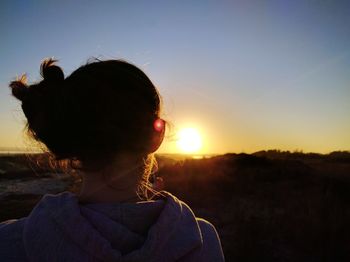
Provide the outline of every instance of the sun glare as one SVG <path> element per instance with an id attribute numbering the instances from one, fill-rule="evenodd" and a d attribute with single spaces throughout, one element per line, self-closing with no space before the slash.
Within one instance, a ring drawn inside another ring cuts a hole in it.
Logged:
<path id="1" fill-rule="evenodd" d="M 202 141 L 201 136 L 196 128 L 183 128 L 178 132 L 177 143 L 178 148 L 184 153 L 196 153 L 201 149 L 202 145 Z"/>

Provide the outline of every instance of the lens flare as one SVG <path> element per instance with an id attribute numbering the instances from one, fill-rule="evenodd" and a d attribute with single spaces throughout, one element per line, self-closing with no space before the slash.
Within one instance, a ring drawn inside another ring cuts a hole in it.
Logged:
<path id="1" fill-rule="evenodd" d="M 160 119 L 156 119 L 154 122 L 154 128 L 157 132 L 161 132 L 164 128 L 164 120 Z"/>

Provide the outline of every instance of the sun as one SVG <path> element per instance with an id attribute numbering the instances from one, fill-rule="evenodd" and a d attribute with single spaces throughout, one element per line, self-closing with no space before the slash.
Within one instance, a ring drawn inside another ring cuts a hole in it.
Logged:
<path id="1" fill-rule="evenodd" d="M 202 145 L 202 139 L 200 134 L 197 129 L 193 128 L 183 128 L 178 132 L 177 143 L 178 148 L 184 153 L 196 153 L 201 149 Z"/>

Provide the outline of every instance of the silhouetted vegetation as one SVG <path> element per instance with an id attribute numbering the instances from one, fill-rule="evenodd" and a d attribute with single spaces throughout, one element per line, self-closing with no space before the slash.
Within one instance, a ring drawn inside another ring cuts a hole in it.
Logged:
<path id="1" fill-rule="evenodd" d="M 164 178 L 165 188 L 189 204 L 197 215 L 211 221 L 219 232 L 227 261 L 348 261 L 350 257 L 349 249 L 350 239 L 350 169 L 350 152 L 335 152 L 325 155 L 312 153 L 292 152 L 283 152 L 275 150 L 257 152 L 253 154 L 228 154 L 209 158 L 176 160 L 158 155 L 159 170 L 157 175 Z M 26 216 L 39 199 L 39 195 L 24 195 L 12 194 L 1 197 L 0 206 L 0 220 Z M 24 171 L 27 160 L 18 156 L 0 157 L 0 184 L 12 177 L 27 176 L 33 178 L 29 171 Z M 69 190 L 78 191 L 80 180 L 74 179 L 66 184 Z M 50 165 L 43 164 L 40 172 L 36 171 L 35 180 L 49 170 Z M 22 168 L 21 174 L 14 166 Z M 48 160 L 40 156 L 43 163 Z"/>
<path id="2" fill-rule="evenodd" d="M 328 155 L 284 152 L 272 150 L 258 152 L 252 155 L 244 154 L 229 154 L 208 159 L 190 159 L 162 166 L 158 174 L 164 178 L 166 189 L 185 201 L 194 209 L 196 214 L 205 218 L 215 224 L 221 237 L 224 250 L 227 261 L 349 261 L 350 225 L 350 156 L 350 152 L 334 152 Z"/>

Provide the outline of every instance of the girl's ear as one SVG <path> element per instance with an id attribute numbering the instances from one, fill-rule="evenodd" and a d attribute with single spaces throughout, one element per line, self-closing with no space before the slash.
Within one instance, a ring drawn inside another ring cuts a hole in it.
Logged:
<path id="1" fill-rule="evenodd" d="M 153 134 L 151 146 L 150 151 L 152 153 L 156 151 L 160 146 L 163 141 L 165 133 L 165 121 L 162 119 L 159 118 L 155 120 L 153 126 Z"/>

